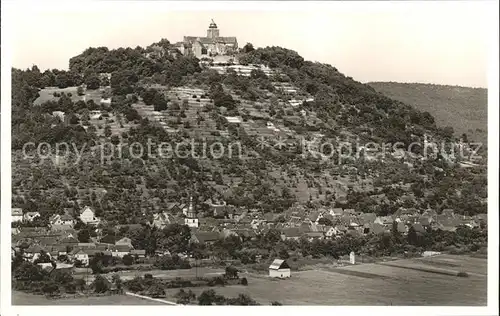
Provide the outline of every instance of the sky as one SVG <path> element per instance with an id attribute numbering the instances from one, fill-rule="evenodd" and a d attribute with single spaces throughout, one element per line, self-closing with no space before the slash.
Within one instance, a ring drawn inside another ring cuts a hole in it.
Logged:
<path id="1" fill-rule="evenodd" d="M 236 36 L 241 47 L 250 41 L 255 47 L 280 46 L 297 51 L 304 59 L 331 64 L 344 74 L 362 82 L 379 81 L 414 82 L 480 87 L 487 87 L 489 52 L 489 41 L 491 37 L 491 20 L 492 2 L 391 2 L 375 3 L 361 2 L 347 3 L 343 2 L 306 4 L 296 2 L 256 4 L 224 2 L 212 4 L 197 2 L 193 5 L 174 4 L 156 1 L 144 2 L 140 4 L 130 1 L 118 5 L 117 1 L 98 1 L 82 4 L 64 3 L 17 5 L 7 15 L 9 30 L 12 67 L 25 68 L 35 64 L 42 70 L 49 68 L 67 69 L 69 59 L 89 47 L 105 46 L 109 48 L 145 46 L 164 38 L 172 42 L 180 41 L 184 35 L 205 36 L 212 17 L 218 25 L 221 36 Z"/>

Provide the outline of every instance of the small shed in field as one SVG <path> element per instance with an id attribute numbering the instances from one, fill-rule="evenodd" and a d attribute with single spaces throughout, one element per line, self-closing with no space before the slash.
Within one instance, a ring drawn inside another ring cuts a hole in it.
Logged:
<path id="1" fill-rule="evenodd" d="M 286 262 L 285 260 L 279 259 L 275 259 L 269 267 L 269 277 L 280 278 L 289 278 L 291 275 L 290 267 L 289 266 Z"/>

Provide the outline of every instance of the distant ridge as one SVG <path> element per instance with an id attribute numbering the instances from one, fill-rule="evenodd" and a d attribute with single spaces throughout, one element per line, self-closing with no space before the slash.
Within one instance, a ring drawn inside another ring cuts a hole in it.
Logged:
<path id="1" fill-rule="evenodd" d="M 450 126 L 454 128 L 456 134 L 460 135 L 465 132 L 471 140 L 487 142 L 487 89 L 458 86 L 417 83 L 379 82 L 369 82 L 368 84 L 376 90 L 391 98 L 413 106 L 422 111 L 427 111 L 435 117 L 438 126 Z"/>

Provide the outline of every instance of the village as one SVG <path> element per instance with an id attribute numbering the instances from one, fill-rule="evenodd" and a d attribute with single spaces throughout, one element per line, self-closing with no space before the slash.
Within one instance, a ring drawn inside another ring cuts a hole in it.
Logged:
<path id="1" fill-rule="evenodd" d="M 486 214 L 471 216 L 456 215 L 450 208 L 438 215 L 434 210 L 426 210 L 422 214 L 416 209 L 402 209 L 390 216 L 377 216 L 373 213 L 357 212 L 353 209 L 331 208 L 322 208 L 309 212 L 304 207 L 295 207 L 285 214 L 277 215 L 268 213 L 264 214 L 255 210 L 245 210 L 228 205 L 211 205 L 214 217 L 198 217 L 192 205 L 172 203 L 169 210 L 154 215 L 153 220 L 146 224 L 161 229 L 173 223 L 189 226 L 191 235 L 190 243 L 212 244 L 216 241 L 230 236 L 247 239 L 255 239 L 257 235 L 264 234 L 271 229 L 279 230 L 281 240 L 298 240 L 303 237 L 310 241 L 317 239 L 334 239 L 346 235 L 357 237 L 364 235 L 389 233 L 394 225 L 399 233 L 406 235 L 411 227 L 420 235 L 429 230 L 440 230 L 453 232 L 460 226 L 476 228 L 486 224 L 487 218 Z M 98 253 L 122 259 L 127 256 L 143 259 L 146 255 L 145 249 L 135 249 L 130 238 L 126 237 L 116 240 L 115 236 L 103 235 L 103 229 L 106 225 L 102 220 L 96 217 L 91 207 L 85 207 L 76 219 L 71 214 L 53 215 L 48 226 L 42 227 L 29 225 L 35 222 L 40 215 L 37 211 L 23 213 L 22 209 L 16 208 L 12 210 L 12 222 L 20 225 L 12 229 L 12 256 L 24 246 L 23 253 L 26 259 L 35 262 L 41 252 L 45 252 L 56 261 L 60 257 L 71 265 L 59 261 L 56 268 L 67 269 L 76 264 L 81 267 L 88 266 L 90 259 Z M 75 226 L 78 222 L 91 226 L 96 236 L 82 242 Z M 141 224 L 115 226 L 116 230 L 142 228 Z M 171 255 L 169 249 L 157 249 L 154 256 Z M 187 257 L 187 253 L 177 253 L 182 257 Z"/>

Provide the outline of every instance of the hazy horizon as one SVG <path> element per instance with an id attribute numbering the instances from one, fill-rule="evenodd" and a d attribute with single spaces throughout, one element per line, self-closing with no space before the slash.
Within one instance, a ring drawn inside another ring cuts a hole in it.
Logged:
<path id="1" fill-rule="evenodd" d="M 181 41 L 184 35 L 206 36 L 206 30 L 212 17 L 219 27 L 221 36 L 237 36 L 240 48 L 250 41 L 255 47 L 280 46 L 297 51 L 305 59 L 330 64 L 346 75 L 362 82 L 385 81 L 408 83 L 424 83 L 486 88 L 488 71 L 489 8 L 486 2 L 473 3 L 463 2 L 428 3 L 414 2 L 377 5 L 371 4 L 362 7 L 343 3 L 325 5 L 322 9 L 299 11 L 244 11 L 229 3 L 226 10 L 198 11 L 170 11 L 164 3 L 148 2 L 141 6 L 139 15 L 135 4 L 124 3 L 112 6 L 113 2 L 103 3 L 88 3 L 70 11 L 61 4 L 59 10 L 43 7 L 44 11 L 24 9 L 9 15 L 12 40 L 12 66 L 24 69 L 36 65 L 41 69 L 67 69 L 70 58 L 79 54 L 89 47 L 105 46 L 109 48 L 145 46 L 164 38 L 173 43 Z M 292 8 L 297 3 L 288 3 Z"/>

